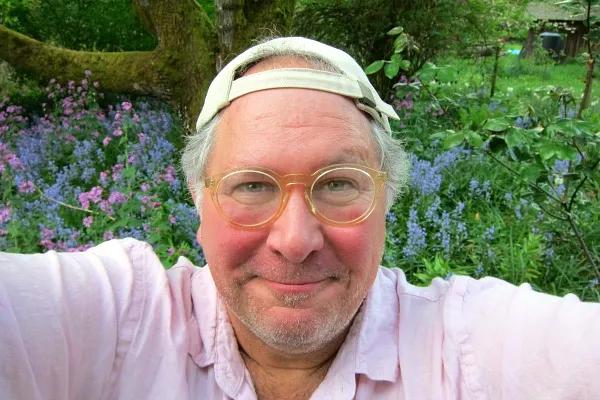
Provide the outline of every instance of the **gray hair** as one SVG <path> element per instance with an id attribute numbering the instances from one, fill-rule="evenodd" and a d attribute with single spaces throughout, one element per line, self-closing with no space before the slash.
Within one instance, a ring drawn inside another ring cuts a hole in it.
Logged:
<path id="1" fill-rule="evenodd" d="M 398 197 L 406 186 L 409 167 L 408 159 L 401 142 L 393 137 L 377 122 L 371 119 L 371 133 L 376 146 L 377 153 L 381 160 L 380 168 L 388 174 L 385 188 L 386 196 L 386 211 L 390 209 Z M 204 175 L 218 125 L 221 118 L 220 112 L 208 123 L 187 138 L 185 148 L 182 155 L 181 165 L 183 170 L 196 207 L 200 214 L 203 194 Z M 334 66 L 321 59 L 303 54 L 287 53 L 275 55 L 271 54 L 265 58 L 259 59 L 257 63 L 277 57 L 288 56 L 303 59 L 313 68 L 336 73 L 340 73 Z M 242 75 L 251 65 L 237 74 Z"/>

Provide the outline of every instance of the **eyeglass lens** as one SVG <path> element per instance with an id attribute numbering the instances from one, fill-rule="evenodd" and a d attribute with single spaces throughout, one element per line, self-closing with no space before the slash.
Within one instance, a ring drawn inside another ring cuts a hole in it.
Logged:
<path id="1" fill-rule="evenodd" d="M 283 189 L 278 181 L 272 176 L 265 172 L 248 170 L 233 172 L 223 177 L 219 183 L 216 193 L 218 202 L 222 211 L 231 221 L 241 225 L 254 225 L 267 221 L 279 211 L 283 198 Z M 325 218 L 340 223 L 349 222 L 359 218 L 369 210 L 374 200 L 375 194 L 375 185 L 370 175 L 361 169 L 348 167 L 341 167 L 327 171 L 316 177 L 308 192 L 312 203 L 318 213 Z"/>

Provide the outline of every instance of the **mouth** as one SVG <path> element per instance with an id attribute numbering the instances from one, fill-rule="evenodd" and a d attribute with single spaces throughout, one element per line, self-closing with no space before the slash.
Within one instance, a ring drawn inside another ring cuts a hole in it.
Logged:
<path id="1" fill-rule="evenodd" d="M 301 294 L 308 295 L 316 292 L 323 288 L 328 282 L 328 280 L 324 279 L 316 281 L 298 282 L 281 282 L 264 279 L 265 284 L 269 287 L 269 289 L 276 293 L 284 295 L 297 295 Z"/>

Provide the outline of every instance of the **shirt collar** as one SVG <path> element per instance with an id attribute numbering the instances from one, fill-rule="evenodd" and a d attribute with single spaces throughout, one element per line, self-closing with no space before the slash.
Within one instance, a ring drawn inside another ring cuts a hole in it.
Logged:
<path id="1" fill-rule="evenodd" d="M 399 302 L 396 290 L 396 283 L 392 273 L 385 268 L 381 267 L 378 272 L 376 279 L 363 305 L 362 318 L 359 322 L 360 326 L 357 340 L 356 353 L 356 373 L 365 374 L 369 379 L 393 382 L 398 379 L 399 371 Z"/>

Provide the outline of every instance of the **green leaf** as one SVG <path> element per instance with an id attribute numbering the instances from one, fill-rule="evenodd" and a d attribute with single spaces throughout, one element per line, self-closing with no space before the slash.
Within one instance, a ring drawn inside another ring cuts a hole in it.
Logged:
<path id="1" fill-rule="evenodd" d="M 481 136 L 477 132 L 469 130 L 466 134 L 467 141 L 472 147 L 476 148 L 480 147 L 483 143 L 483 140 Z"/>
<path id="2" fill-rule="evenodd" d="M 408 43 L 409 40 L 407 35 L 406 34 L 402 34 L 398 36 L 395 38 L 393 46 L 394 50 L 395 53 L 399 53 L 403 51 L 406 47 Z"/>
<path id="3" fill-rule="evenodd" d="M 462 144 L 465 139 L 465 135 L 466 136 L 464 132 L 458 132 L 449 135 L 444 139 L 443 143 L 443 147 L 446 149 L 452 148 Z"/>
<path id="4" fill-rule="evenodd" d="M 384 72 L 386 76 L 390 79 L 394 78 L 398 74 L 400 67 L 401 66 L 397 63 L 391 62 L 385 64 L 384 68 Z"/>
<path id="5" fill-rule="evenodd" d="M 367 75 L 376 73 L 377 72 L 384 66 L 385 62 L 384 60 L 377 60 L 365 68 L 365 72 Z"/>
<path id="6" fill-rule="evenodd" d="M 397 35 L 402 33 L 403 32 L 403 28 L 402 26 L 398 26 L 393 28 L 387 32 L 387 35 Z"/>
<path id="7" fill-rule="evenodd" d="M 402 56 L 399 54 L 393 54 L 390 59 L 390 62 L 394 63 L 399 64 L 402 62 Z"/>
<path id="8" fill-rule="evenodd" d="M 578 154 L 576 150 L 572 147 L 568 145 L 556 143 L 556 151 L 557 157 L 563 160 L 575 160 Z"/>
<path id="9" fill-rule="evenodd" d="M 410 68 L 411 64 L 412 63 L 408 60 L 401 60 L 400 64 L 399 64 L 401 69 L 404 70 L 408 70 Z"/>
<path id="10" fill-rule="evenodd" d="M 510 124 L 503 118 L 494 118 L 492 119 L 488 119 L 485 123 L 483 128 L 493 132 L 502 132 L 506 130 L 510 127 Z"/>
<path id="11" fill-rule="evenodd" d="M 429 136 L 429 138 L 433 140 L 436 139 L 443 139 L 447 137 L 449 135 L 457 133 L 453 130 L 449 129 L 448 130 L 437 132 Z"/>
<path id="12" fill-rule="evenodd" d="M 505 136 L 505 140 L 506 144 L 510 147 L 516 147 L 520 145 L 525 142 L 525 136 L 522 130 L 515 129 L 511 129 Z"/>
<path id="13" fill-rule="evenodd" d="M 521 176 L 525 179 L 531 182 L 535 182 L 541 174 L 543 171 L 543 169 L 536 165 L 528 165 L 521 169 Z"/>

